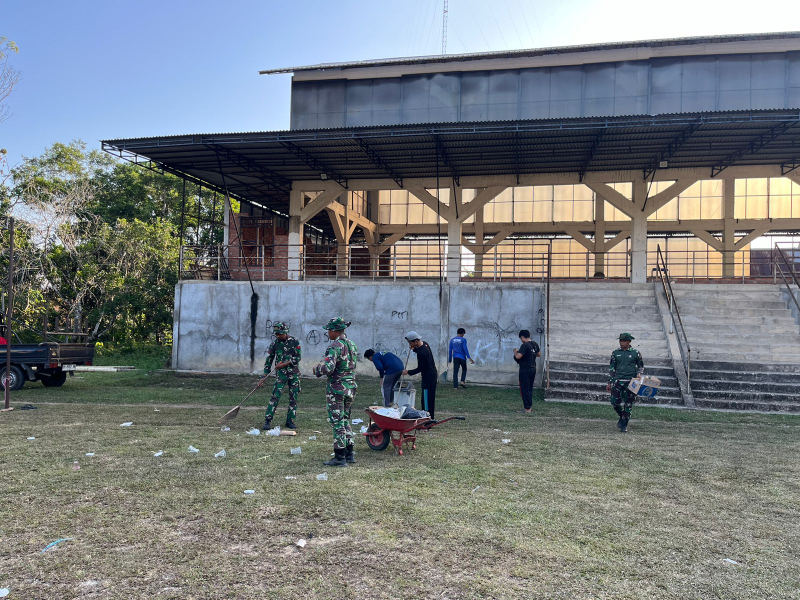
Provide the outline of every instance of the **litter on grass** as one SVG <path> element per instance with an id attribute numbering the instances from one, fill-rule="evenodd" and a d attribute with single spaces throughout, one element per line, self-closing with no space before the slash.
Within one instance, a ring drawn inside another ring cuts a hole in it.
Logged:
<path id="1" fill-rule="evenodd" d="M 125 422 L 121 424 L 120 423 L 120 427 L 129 427 L 133 425 L 133 422 Z"/>
<path id="2" fill-rule="evenodd" d="M 160 412 L 160 409 L 155 408 L 154 411 L 155 412 Z"/>
<path id="3" fill-rule="evenodd" d="M 322 481 L 326 481 L 328 480 L 328 476 L 327 473 L 321 473 L 316 476 L 316 479 Z"/>
<path id="4" fill-rule="evenodd" d="M 481 486 L 479 485 L 474 488 L 473 488 L 471 493 L 475 493 L 478 489 L 480 489 Z"/>
<path id="5" fill-rule="evenodd" d="M 305 539 L 299 539 L 296 543 L 297 546 L 301 548 L 303 548 L 305 547 L 307 543 Z"/>
<path id="6" fill-rule="evenodd" d="M 90 453 L 86 453 L 85 456 L 90 457 L 94 457 L 95 455 L 95 453 L 93 452 L 88 452 Z"/>
<path id="7" fill-rule="evenodd" d="M 285 479 L 288 480 L 296 480 L 297 478 L 297 476 L 285 476 Z"/>
<path id="8" fill-rule="evenodd" d="M 0 598 L 6 597 L 9 595 L 10 591 L 8 588 L 0 588 Z"/>
<path id="9" fill-rule="evenodd" d="M 281 430 L 279 426 L 277 426 L 267 431 L 267 434 L 271 436 L 280 436 L 281 434 Z"/>
<path id="10" fill-rule="evenodd" d="M 734 560 L 729 558 L 725 558 L 724 561 L 725 562 L 731 564 L 736 565 L 740 564 L 738 562 Z"/>
<path id="11" fill-rule="evenodd" d="M 62 543 L 68 541 L 70 541 L 74 538 L 62 538 L 54 541 L 50 543 L 41 550 L 41 553 L 44 553 L 58 545 Z"/>
<path id="12" fill-rule="evenodd" d="M 223 432 L 227 432 L 231 430 L 231 428 L 227 426 L 225 426 L 221 428 L 222 433 Z"/>
<path id="13" fill-rule="evenodd" d="M 32 441 L 36 439 L 35 437 L 27 437 L 28 442 L 29 441 Z"/>
<path id="14" fill-rule="evenodd" d="M 188 448 L 188 452 L 194 454 L 199 453 L 199 449 L 195 448 L 194 446 L 190 445 Z"/>
<path id="15" fill-rule="evenodd" d="M 368 429 L 367 427 L 362 425 L 362 427 L 360 429 L 360 433 L 365 433 L 369 430 Z"/>
<path id="16" fill-rule="evenodd" d="M 153 456 L 155 457 L 159 457 L 163 455 L 164 453 L 164 451 L 156 451 Z"/>
<path id="17" fill-rule="evenodd" d="M 352 424 L 358 424 L 363 423 L 363 419 L 357 418 L 352 420 Z"/>
<path id="18" fill-rule="evenodd" d="M 511 439 L 502 439 L 502 442 L 503 444 L 507 444 L 511 442 Z"/>
<path id="19" fill-rule="evenodd" d="M 295 447 L 297 448 L 292 448 L 290 449 L 290 453 L 293 455 L 298 455 L 302 453 L 302 448 L 300 447 Z"/>
<path id="20" fill-rule="evenodd" d="M 215 458 L 222 458 L 226 457 L 226 452 L 223 448 L 221 451 L 215 454 L 214 455 Z"/>
<path id="21" fill-rule="evenodd" d="M 312 436 L 309 436 L 308 440 L 315 440 L 317 439 L 316 435 Z"/>
<path id="22" fill-rule="evenodd" d="M 244 494 L 247 495 L 251 495 L 255 494 L 255 490 L 244 490 Z"/>
<path id="23" fill-rule="evenodd" d="M 259 436 L 261 432 L 259 429 L 255 428 L 251 428 L 251 429 L 247 431 L 247 434 L 255 436 Z"/>

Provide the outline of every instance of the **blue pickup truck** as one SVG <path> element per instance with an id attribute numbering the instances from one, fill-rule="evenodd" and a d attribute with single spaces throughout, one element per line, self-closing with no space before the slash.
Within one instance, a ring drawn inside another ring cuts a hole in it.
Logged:
<path id="1" fill-rule="evenodd" d="M 46 342 L 38 344 L 11 344 L 11 377 L 10 390 L 14 391 L 22 388 L 26 381 L 40 381 L 47 387 L 59 387 L 64 384 L 68 373 L 73 374 L 77 366 L 91 366 L 94 360 L 95 350 L 95 343 L 69 343 Z M 7 346 L 3 343 L 0 347 L 0 389 L 4 389 L 7 358 Z"/>

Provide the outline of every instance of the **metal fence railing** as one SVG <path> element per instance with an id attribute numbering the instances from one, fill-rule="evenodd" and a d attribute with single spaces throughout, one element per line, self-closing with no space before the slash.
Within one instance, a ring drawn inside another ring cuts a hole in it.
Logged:
<path id="1" fill-rule="evenodd" d="M 330 279 L 385 279 L 389 280 L 438 279 L 448 276 L 448 264 L 458 274 L 461 281 L 544 281 L 548 276 L 556 280 L 628 280 L 631 275 L 631 253 L 623 251 L 596 254 L 589 252 L 553 252 L 551 246 L 540 242 L 527 248 L 495 246 L 482 252 L 461 252 L 459 263 L 453 266 L 446 244 L 428 243 L 399 244 L 375 255 L 367 245 L 343 247 L 308 244 L 304 246 L 274 245 L 183 246 L 180 251 L 180 277 L 184 280 L 245 280 L 249 277 L 255 281 Z M 800 271 L 800 249 L 793 247 L 780 249 L 776 246 L 771 249 L 730 252 L 655 249 L 647 252 L 647 273 L 652 280 L 659 280 L 658 269 L 661 264 L 672 280 L 691 282 L 710 280 L 737 282 L 773 280 L 777 284 L 780 272 L 776 264 L 780 261 L 784 273 Z"/>

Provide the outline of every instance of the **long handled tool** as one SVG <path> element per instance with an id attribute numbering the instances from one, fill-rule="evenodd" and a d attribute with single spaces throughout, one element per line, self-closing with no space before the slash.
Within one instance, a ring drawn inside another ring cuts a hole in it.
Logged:
<path id="1" fill-rule="evenodd" d="M 236 406 L 229 411 L 220 419 L 219 424 L 229 421 L 233 419 L 237 416 L 240 409 L 243 404 L 266 382 L 268 377 L 272 372 L 272 370 L 261 379 L 253 390 Z"/>

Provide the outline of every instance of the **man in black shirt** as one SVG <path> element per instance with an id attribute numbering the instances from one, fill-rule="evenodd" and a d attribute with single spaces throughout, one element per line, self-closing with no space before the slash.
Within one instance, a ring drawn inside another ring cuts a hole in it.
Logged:
<path id="1" fill-rule="evenodd" d="M 519 349 L 514 349 L 514 360 L 519 364 L 519 384 L 525 413 L 530 413 L 532 409 L 532 393 L 536 371 L 536 359 L 540 354 L 540 349 L 538 345 L 530 339 L 530 334 L 529 330 L 520 330 L 519 335 L 522 344 Z"/>
<path id="2" fill-rule="evenodd" d="M 429 412 L 431 419 L 434 419 L 435 411 L 435 398 L 438 375 L 435 364 L 433 355 L 429 345 L 425 342 L 421 340 L 419 335 L 414 331 L 409 331 L 404 338 L 408 341 L 410 349 L 414 351 L 417 356 L 417 368 L 403 371 L 403 375 L 410 375 L 421 374 L 422 382 L 422 409 Z"/>

